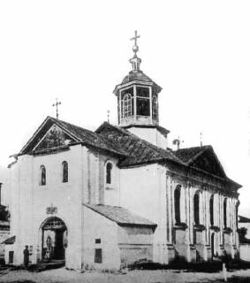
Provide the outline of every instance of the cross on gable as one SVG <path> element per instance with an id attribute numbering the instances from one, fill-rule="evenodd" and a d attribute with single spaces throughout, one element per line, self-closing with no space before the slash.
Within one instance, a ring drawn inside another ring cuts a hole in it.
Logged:
<path id="1" fill-rule="evenodd" d="M 58 106 L 61 105 L 61 102 L 57 100 L 59 99 L 56 98 L 56 102 L 51 106 L 56 107 L 56 117 L 58 120 L 59 116 Z"/>

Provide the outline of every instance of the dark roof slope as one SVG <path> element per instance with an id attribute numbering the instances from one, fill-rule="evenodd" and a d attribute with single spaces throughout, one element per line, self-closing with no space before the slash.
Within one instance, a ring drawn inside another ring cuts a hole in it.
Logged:
<path id="1" fill-rule="evenodd" d="M 82 204 L 85 206 L 113 221 L 121 225 L 133 225 L 146 226 L 153 227 L 157 226 L 156 224 L 143 217 L 137 215 L 122 207 L 97 204 L 99 205 Z"/>
<path id="2" fill-rule="evenodd" d="M 238 222 L 241 223 L 250 223 L 250 218 L 249 218 L 239 215 L 238 218 Z"/>
<path id="3" fill-rule="evenodd" d="M 15 243 L 16 237 L 17 236 L 12 236 L 8 238 L 1 243 L 3 244 L 10 245 Z"/>
<path id="4" fill-rule="evenodd" d="M 19 154 L 24 154 L 32 152 L 34 147 L 40 140 L 52 125 L 55 124 L 57 125 L 69 134 L 74 139 L 75 143 L 80 143 L 107 151 L 111 152 L 118 155 L 126 156 L 126 154 L 121 148 L 118 152 L 110 143 L 110 142 L 97 134 L 91 131 L 72 124 L 58 119 L 53 118 L 48 116 L 31 138 L 22 149 Z"/>
<path id="5" fill-rule="evenodd" d="M 163 89 L 158 85 L 153 81 L 153 80 L 140 70 L 136 71 L 131 71 L 126 75 L 122 81 L 122 83 L 115 88 L 114 93 L 116 93 L 117 89 L 118 86 L 126 84 L 134 81 L 138 83 L 149 83 L 152 85 L 153 89 L 156 93 L 158 93 Z"/>
<path id="6" fill-rule="evenodd" d="M 146 163 L 163 161 L 168 160 L 181 164 L 185 164 L 181 160 L 176 157 L 171 150 L 166 150 L 158 147 L 138 137 L 126 130 L 119 127 L 114 126 L 106 122 L 104 122 L 95 132 L 104 137 L 113 143 L 114 147 L 118 149 L 122 149 L 126 152 L 128 156 L 120 161 L 120 166 L 122 167 L 141 164 Z"/>
<path id="7" fill-rule="evenodd" d="M 169 162 L 173 162 L 178 165 L 182 165 L 186 167 L 198 168 L 200 170 L 214 176 L 217 176 L 232 184 L 236 188 L 242 187 L 240 185 L 234 182 L 227 177 L 218 159 L 211 146 L 197 147 L 182 149 L 175 151 L 158 147 L 142 139 L 125 129 L 105 122 L 94 132 L 52 117 L 47 117 L 42 124 L 22 149 L 19 154 L 37 154 L 35 148 L 50 128 L 54 124 L 61 128 L 70 138 L 71 140 L 67 147 L 72 144 L 80 144 L 113 154 L 119 158 L 119 166 L 124 167 L 140 165 L 148 163 Z"/>
<path id="8" fill-rule="evenodd" d="M 184 162 L 188 164 L 190 163 L 206 150 L 208 147 L 209 146 L 205 146 L 201 147 L 197 147 L 183 148 L 176 151 L 174 151 L 175 155 Z"/>
<path id="9" fill-rule="evenodd" d="M 227 178 L 227 177 L 221 164 L 219 160 L 212 147 L 212 146 L 208 145 L 207 146 L 197 147 L 186 148 L 175 151 L 176 156 L 177 156 L 184 161 L 187 165 L 198 168 L 205 171 L 209 173 L 223 178 Z"/>

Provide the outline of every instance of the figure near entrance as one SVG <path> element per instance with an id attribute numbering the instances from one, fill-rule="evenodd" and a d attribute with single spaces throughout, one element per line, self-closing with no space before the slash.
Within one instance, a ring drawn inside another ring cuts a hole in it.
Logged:
<path id="1" fill-rule="evenodd" d="M 27 268 L 29 263 L 29 252 L 28 245 L 26 245 L 24 251 L 23 249 L 24 259 L 24 264 L 25 268 Z"/>

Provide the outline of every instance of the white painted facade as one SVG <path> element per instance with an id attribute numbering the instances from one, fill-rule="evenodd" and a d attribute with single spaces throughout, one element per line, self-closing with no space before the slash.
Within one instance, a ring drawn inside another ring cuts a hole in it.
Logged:
<path id="1" fill-rule="evenodd" d="M 157 85 L 139 69 L 140 61 L 136 54 L 133 58 L 133 70 L 115 90 L 118 102 L 118 127 L 103 125 L 94 133 L 56 119 L 48 117 L 20 152 L 16 163 L 11 166 L 9 188 L 10 192 L 11 234 L 16 236 L 16 242 L 6 248 L 14 253 L 14 264 L 18 265 L 23 263 L 23 252 L 25 245 L 29 247 L 31 264 L 43 260 L 51 246 L 47 231 L 53 231 L 53 241 L 60 243 L 60 249 L 52 244 L 52 248 L 64 259 L 67 267 L 76 269 L 91 268 L 118 268 L 139 260 L 152 260 L 166 265 L 177 258 L 191 261 L 210 260 L 227 252 L 233 259 L 238 253 L 237 217 L 238 197 L 237 190 L 239 185 L 228 180 L 211 147 L 203 149 L 205 162 L 197 157 L 197 165 L 191 166 L 177 157 L 176 153 L 167 150 L 167 130 L 159 131 L 158 104 L 158 94 L 161 88 Z M 130 219 L 115 220 L 109 214 L 105 215 L 90 209 L 87 204 L 124 208 L 132 215 Z M 62 164 L 66 161 L 68 166 L 68 180 L 63 182 Z M 42 168 L 46 169 L 46 184 L 41 185 Z M 143 217 L 143 223 L 133 222 L 133 215 Z M 122 160 L 132 158 L 126 166 L 122 166 Z M 216 172 L 204 171 L 204 162 L 210 171 L 216 168 Z M 128 128 L 132 135 L 125 131 L 122 127 Z"/>

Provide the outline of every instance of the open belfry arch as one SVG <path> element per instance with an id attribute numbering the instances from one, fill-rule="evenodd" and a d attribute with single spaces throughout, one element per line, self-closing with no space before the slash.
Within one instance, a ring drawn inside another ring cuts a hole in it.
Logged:
<path id="1" fill-rule="evenodd" d="M 130 60 L 131 69 L 114 91 L 117 101 L 118 117 L 116 126 L 104 121 L 94 132 L 56 118 L 47 117 L 16 156 L 16 162 L 10 166 L 11 201 L 10 205 L 11 225 L 10 230 L 11 238 L 5 246 L 7 263 L 11 254 L 13 264 L 22 264 L 24 246 L 29 246 L 31 263 L 58 260 L 65 262 L 66 267 L 75 269 L 92 268 L 120 268 L 141 260 L 168 264 L 175 260 L 193 262 L 218 260 L 224 253 L 233 258 L 238 256 L 239 247 L 237 227 L 238 201 L 238 190 L 241 186 L 227 176 L 216 154 L 210 145 L 172 150 L 168 148 L 168 137 L 169 131 L 160 125 L 159 108 L 159 96 L 162 88 L 141 70 L 141 60 L 138 56 L 138 36 L 137 31 L 134 37 L 133 56 Z"/>

